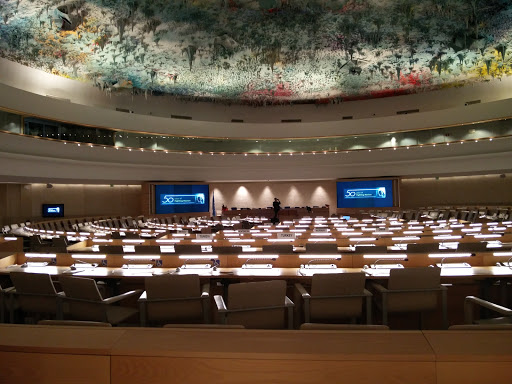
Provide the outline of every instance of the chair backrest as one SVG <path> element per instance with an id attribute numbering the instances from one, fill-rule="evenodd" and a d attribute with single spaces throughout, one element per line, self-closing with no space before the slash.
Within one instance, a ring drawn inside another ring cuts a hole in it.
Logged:
<path id="1" fill-rule="evenodd" d="M 192 274 L 190 275 L 163 275 L 146 277 L 145 282 L 145 287 L 148 299 L 158 299 L 179 298 L 200 297 L 200 282 L 198 274 Z"/>
<path id="2" fill-rule="evenodd" d="M 372 254 L 376 254 L 387 253 L 387 246 L 372 246 L 356 245 L 355 248 L 355 252 L 357 253 Z"/>
<path id="3" fill-rule="evenodd" d="M 242 247 L 240 246 L 213 246 L 212 249 L 212 253 L 215 254 L 221 255 L 234 254 L 242 254 Z"/>
<path id="4" fill-rule="evenodd" d="M 124 240 L 125 239 L 140 239 L 140 235 L 138 233 L 132 232 L 125 232 Z"/>
<path id="5" fill-rule="evenodd" d="M 460 252 L 474 252 L 472 253 L 479 252 L 488 252 L 493 250 L 487 248 L 487 243 L 480 242 L 478 243 L 459 243 L 457 247 L 457 251 Z"/>
<path id="6" fill-rule="evenodd" d="M 106 321 L 106 306 L 102 304 L 102 297 L 99 291 L 96 283 L 94 279 L 68 276 L 60 276 L 59 280 L 61 284 L 66 297 L 65 301 L 69 304 L 69 315 L 74 319 L 88 321 L 97 321 L 102 322 Z M 85 300 L 83 301 L 76 301 L 71 299 Z"/>
<path id="7" fill-rule="evenodd" d="M 52 238 L 52 246 L 57 247 L 64 247 L 64 248 L 68 246 L 67 238 L 59 236 L 60 237 Z"/>
<path id="8" fill-rule="evenodd" d="M 22 311 L 33 313 L 44 313 L 56 315 L 57 310 L 57 294 L 50 275 L 46 274 L 19 272 L 10 272 L 10 278 L 16 290 L 18 298 L 18 303 Z"/>
<path id="9" fill-rule="evenodd" d="M 338 253 L 337 244 L 335 243 L 307 243 L 306 246 L 306 252 L 309 253 L 313 253 L 318 254 L 316 253 L 325 254 L 336 254 Z"/>
<path id="10" fill-rule="evenodd" d="M 436 243 L 423 243 L 413 244 L 413 243 L 407 245 L 407 252 L 414 253 L 426 253 L 439 251 L 439 245 Z"/>
<path id="11" fill-rule="evenodd" d="M 389 291 L 398 290 L 415 290 L 415 292 L 401 292 L 391 293 L 388 298 L 388 310 L 392 312 L 422 311 L 436 309 L 439 293 L 438 291 L 432 291 L 440 288 L 440 278 L 441 268 L 422 267 L 419 268 L 391 269 L 388 287 Z"/>
<path id="12" fill-rule="evenodd" d="M 293 245 L 291 244 L 272 244 L 268 245 L 263 245 L 262 248 L 262 252 L 268 254 L 276 254 L 274 253 L 281 254 L 292 254 L 293 252 Z"/>
<path id="13" fill-rule="evenodd" d="M 147 295 L 146 306 L 146 318 L 149 323 L 157 323 L 164 324 L 170 322 L 201 322 L 203 318 L 203 309 L 201 299 L 201 290 L 199 276 L 195 274 L 191 275 L 164 275 L 147 277 L 145 280 L 145 287 Z M 161 301 L 167 299 L 169 301 Z"/>
<path id="14" fill-rule="evenodd" d="M 388 251 L 388 247 L 384 245 L 378 245 L 374 246 L 361 244 L 356 244 L 354 247 L 354 252 L 357 253 L 385 253 Z"/>
<path id="15" fill-rule="evenodd" d="M 136 254 L 155 255 L 157 255 L 161 253 L 161 249 L 159 245 L 136 245 L 134 246 L 135 252 Z"/>
<path id="16" fill-rule="evenodd" d="M 343 274 L 313 274 L 311 286 L 310 317 L 312 322 L 317 322 L 328 321 L 358 317 L 362 316 L 363 300 L 363 296 L 365 285 L 365 273 L 345 273 Z M 340 296 L 336 298 L 314 298 L 319 296 Z M 359 297 L 349 297 L 353 295 L 362 295 Z"/>
<path id="17" fill-rule="evenodd" d="M 24 272 L 10 272 L 10 278 L 14 285 L 18 294 L 27 294 L 50 295 L 54 295 L 57 293 L 55 289 L 54 285 L 49 274 L 30 273 Z"/>
<path id="18" fill-rule="evenodd" d="M 122 245 L 100 245 L 99 247 L 99 251 L 100 253 L 111 254 L 124 254 L 124 250 Z"/>
<path id="19" fill-rule="evenodd" d="M 420 268 L 403 268 L 391 269 L 388 287 L 389 290 L 426 289 L 435 289 L 440 287 L 440 278 L 441 268 L 422 267 Z"/>
<path id="20" fill-rule="evenodd" d="M 228 310 L 238 310 L 269 307 L 284 306 L 286 294 L 286 281 L 282 280 L 273 280 L 275 281 L 254 282 L 233 284 L 228 287 L 228 293 L 227 304 Z M 227 324 L 238 324 L 243 325 L 247 328 L 274 329 L 285 328 L 285 312 L 284 308 L 270 309 L 252 310 L 245 312 L 241 311 L 227 314 Z"/>
<path id="21" fill-rule="evenodd" d="M 65 276 L 61 276 L 59 279 L 66 297 L 77 299 L 93 301 L 102 301 L 102 297 L 99 291 L 96 283 L 94 279 L 77 277 Z"/>
<path id="22" fill-rule="evenodd" d="M 193 244 L 187 244 L 179 245 L 181 244 L 176 244 L 175 246 L 174 244 L 175 253 L 178 254 L 201 254 L 202 252 L 201 245 Z"/>

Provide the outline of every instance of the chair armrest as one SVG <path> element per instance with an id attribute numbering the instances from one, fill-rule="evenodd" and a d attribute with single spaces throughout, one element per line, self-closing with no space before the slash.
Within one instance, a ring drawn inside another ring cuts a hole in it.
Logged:
<path id="1" fill-rule="evenodd" d="M 217 308 L 218 311 L 221 312 L 226 312 L 228 311 L 223 298 L 221 295 L 215 295 L 214 298 Z"/>
<path id="2" fill-rule="evenodd" d="M 364 296 L 368 297 L 372 297 L 373 295 L 371 292 L 366 289 L 364 289 L 363 294 Z"/>
<path id="3" fill-rule="evenodd" d="M 371 285 L 372 289 L 373 288 L 380 293 L 384 293 L 388 292 L 388 289 L 381 285 L 377 283 L 372 282 Z"/>
<path id="4" fill-rule="evenodd" d="M 285 307 L 294 307 L 294 305 L 293 301 L 286 296 L 285 297 Z"/>
<path id="5" fill-rule="evenodd" d="M 112 297 L 105 299 L 102 300 L 102 303 L 107 304 L 111 304 L 125 299 L 133 296 L 138 295 L 140 296 L 142 294 L 143 290 L 139 289 L 131 291 Z"/>
<path id="6" fill-rule="evenodd" d="M 481 306 L 485 308 L 496 312 L 504 316 L 512 316 L 512 309 L 507 308 L 493 303 L 479 298 L 474 296 L 467 296 L 465 299 L 465 303 L 468 304 L 476 304 Z"/>
<path id="7" fill-rule="evenodd" d="M 303 299 L 308 298 L 310 298 L 310 295 L 301 283 L 297 283 L 296 282 L 295 287 L 301 295 Z"/>
<path id="8" fill-rule="evenodd" d="M 204 299 L 209 297 L 210 295 L 210 283 L 205 283 L 202 287 L 201 298 Z"/>
<path id="9" fill-rule="evenodd" d="M 143 302 L 147 301 L 147 292 L 145 291 L 144 290 L 138 300 L 138 302 Z"/>
<path id="10" fill-rule="evenodd" d="M 4 293 L 15 293 L 15 287 L 6 287 L 8 288 L 3 288 L 2 291 Z"/>

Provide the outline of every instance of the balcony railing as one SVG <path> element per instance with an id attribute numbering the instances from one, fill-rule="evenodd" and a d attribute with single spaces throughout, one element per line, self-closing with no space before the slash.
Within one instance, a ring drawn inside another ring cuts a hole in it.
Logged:
<path id="1" fill-rule="evenodd" d="M 490 140 L 512 136 L 512 118 L 508 118 L 488 121 L 410 131 L 389 132 L 373 134 L 321 137 L 260 139 L 181 136 L 139 132 L 98 127 L 84 126 L 18 114 L 0 110 L 0 131 L 3 131 L 46 139 L 130 149 L 176 152 L 209 153 L 219 154 L 226 153 L 265 154 L 289 154 L 335 152 L 388 149 L 442 144 L 461 143 L 486 139 Z"/>

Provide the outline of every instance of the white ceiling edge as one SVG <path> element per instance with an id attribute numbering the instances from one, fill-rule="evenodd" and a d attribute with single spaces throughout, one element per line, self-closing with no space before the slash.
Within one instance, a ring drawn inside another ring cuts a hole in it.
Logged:
<path id="1" fill-rule="evenodd" d="M 259 181 L 312 180 L 363 177 L 448 175 L 474 173 L 505 173 L 512 171 L 512 139 L 504 139 L 459 145 L 413 148 L 409 149 L 361 151 L 335 154 L 265 156 L 176 154 L 118 150 L 108 148 L 68 145 L 58 142 L 21 137 L 14 135 L 3 135 L 0 144 L 0 181 L 11 181 L 18 177 L 24 180 L 37 179 L 53 180 L 104 181 L 128 183 L 155 180 L 202 181 Z"/>
<path id="2" fill-rule="evenodd" d="M 486 103 L 421 113 L 380 117 L 369 119 L 308 123 L 279 123 L 273 124 L 225 123 L 170 119 L 166 118 L 125 113 L 66 102 L 26 92 L 0 84 L 0 107 L 44 118 L 79 124 L 132 131 L 173 135 L 224 138 L 290 138 L 356 135 L 389 132 L 395 132 L 417 130 L 504 118 L 512 116 L 512 98 Z"/>
<path id="3" fill-rule="evenodd" d="M 6 108 L 53 119 L 81 124 L 157 133 L 213 137 L 238 137 L 253 138 L 331 136 L 421 129 L 439 126 L 458 124 L 510 116 L 512 109 L 512 76 L 499 80 L 473 84 L 463 87 L 378 99 L 348 102 L 337 105 L 303 105 L 272 107 L 227 106 L 211 103 L 184 102 L 160 97 L 151 97 L 147 100 L 142 96 L 108 96 L 91 85 L 57 76 L 0 58 L 0 107 Z M 171 114 L 191 116 L 192 120 L 170 119 Z M 397 111 L 419 109 L 420 113 L 396 115 Z M 302 123 L 280 123 L 287 119 L 301 119 Z M 116 108 L 134 110 L 134 114 L 117 112 Z M 242 119 L 245 123 L 232 123 L 231 119 Z M 354 120 L 341 120 L 346 116 L 353 116 Z M 478 99 L 481 103 L 465 105 Z"/>

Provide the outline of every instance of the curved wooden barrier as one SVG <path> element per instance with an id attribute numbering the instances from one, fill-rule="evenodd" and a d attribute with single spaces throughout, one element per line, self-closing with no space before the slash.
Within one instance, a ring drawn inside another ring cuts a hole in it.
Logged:
<path id="1" fill-rule="evenodd" d="M 512 331 L 287 331 L 200 329 L 101 328 L 52 326 L 0 325 L 0 383 L 96 383 L 100 384 L 163 383 L 326 383 L 330 382 L 365 383 L 443 384 L 464 383 L 509 382 L 512 375 L 509 368 L 512 361 Z"/>

